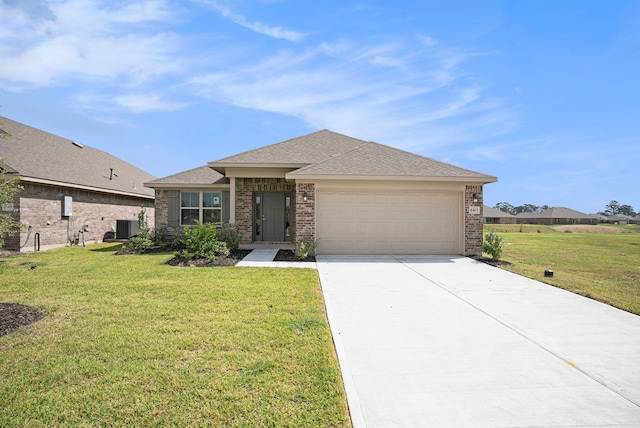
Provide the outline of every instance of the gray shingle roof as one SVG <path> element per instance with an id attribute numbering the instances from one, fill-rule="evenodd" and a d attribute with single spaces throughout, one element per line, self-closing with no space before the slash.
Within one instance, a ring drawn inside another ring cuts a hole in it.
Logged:
<path id="1" fill-rule="evenodd" d="M 498 218 L 515 218 L 515 216 L 513 215 L 485 205 L 483 207 L 483 217 Z"/>
<path id="2" fill-rule="evenodd" d="M 429 158 L 380 144 L 373 142 L 368 142 L 326 130 L 317 132 L 208 163 L 211 167 L 222 172 L 225 167 L 240 166 L 262 166 L 289 165 L 293 168 L 300 168 L 286 175 L 293 178 L 329 176 L 355 177 L 359 176 L 380 177 L 423 177 L 453 179 L 476 179 L 483 182 L 497 181 L 495 177 L 455 166 Z"/>
<path id="3" fill-rule="evenodd" d="M 229 184 L 229 179 L 218 172 L 212 169 L 207 165 L 199 167 L 145 183 L 145 186 L 152 187 L 163 187 L 163 185 L 179 185 L 183 186 L 190 185 L 220 185 Z"/>
<path id="4" fill-rule="evenodd" d="M 516 217 L 525 218 L 592 218 L 592 216 L 578 211 L 563 207 L 552 207 L 538 213 L 519 213 Z"/>
<path id="5" fill-rule="evenodd" d="M 322 130 L 313 133 L 249 151 L 215 161 L 208 164 L 211 166 L 231 164 L 284 164 L 302 166 L 323 160 L 343 153 L 365 144 L 367 142 L 326 130 Z"/>
<path id="6" fill-rule="evenodd" d="M 24 180 L 44 181 L 63 186 L 89 188 L 93 190 L 111 193 L 126 194 L 148 198 L 154 196 L 154 190 L 144 187 L 143 183 L 155 179 L 152 175 L 110 154 L 83 144 L 79 144 L 72 141 L 0 116 L 0 165 L 9 171 L 16 173 Z M 111 167 L 115 174 L 111 176 Z"/>

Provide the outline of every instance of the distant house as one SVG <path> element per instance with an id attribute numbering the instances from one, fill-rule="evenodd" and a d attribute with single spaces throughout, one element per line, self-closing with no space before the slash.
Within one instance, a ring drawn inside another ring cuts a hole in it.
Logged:
<path id="1" fill-rule="evenodd" d="M 485 205 L 483 209 L 484 224 L 516 224 L 516 216 L 496 209 Z"/>
<path id="2" fill-rule="evenodd" d="M 630 224 L 634 224 L 634 218 L 630 216 L 622 214 L 616 214 L 606 217 L 606 222 L 612 224 L 626 225 Z"/>
<path id="3" fill-rule="evenodd" d="M 154 227 L 154 191 L 143 186 L 144 182 L 154 180 L 153 176 L 107 153 L 77 142 L 39 130 L 0 116 L 0 168 L 6 173 L 5 179 L 17 178 L 24 189 L 15 197 L 12 204 L 6 204 L 1 207 L 5 213 L 11 213 L 14 219 L 29 227 L 14 236 L 5 237 L 5 248 L 15 250 L 44 249 L 81 242 L 101 241 L 107 232 L 115 230 L 119 220 L 128 220 L 120 224 L 133 224 L 142 208 L 146 210 L 149 226 Z"/>
<path id="4" fill-rule="evenodd" d="M 608 221 L 608 217 L 604 215 L 600 214 L 589 214 L 596 219 L 598 223 L 605 223 Z"/>
<path id="5" fill-rule="evenodd" d="M 521 213 L 516 216 L 516 220 L 518 224 L 543 224 L 550 225 L 583 224 L 598 224 L 598 218 L 592 215 L 586 214 L 578 211 L 563 207 L 553 207 L 540 212 L 532 212 Z"/>
<path id="6" fill-rule="evenodd" d="M 326 130 L 316 132 L 211 162 L 205 166 L 146 183 L 156 194 L 156 226 L 167 228 L 168 233 L 177 233 L 197 222 L 224 222 L 236 227 L 242 245 L 283 243 L 287 246 L 306 241 L 318 241 L 317 254 L 460 254 L 469 255 L 482 253 L 482 193 L 484 184 L 495 182 L 496 177 L 465 169 L 380 144 L 361 140 Z"/>

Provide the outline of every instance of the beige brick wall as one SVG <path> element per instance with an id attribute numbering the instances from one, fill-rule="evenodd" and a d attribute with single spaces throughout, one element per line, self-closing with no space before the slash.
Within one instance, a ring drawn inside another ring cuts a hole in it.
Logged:
<path id="1" fill-rule="evenodd" d="M 23 251 L 34 250 L 33 240 L 35 233 L 39 233 L 41 249 L 67 245 L 69 236 L 77 235 L 83 225 L 88 225 L 88 231 L 84 233 L 85 242 L 102 241 L 105 233 L 116 227 L 116 220 L 136 220 L 141 208 L 145 207 L 149 227 L 154 227 L 155 221 L 155 210 L 153 200 L 60 187 L 23 183 L 24 188 L 19 195 L 20 200 L 16 207 L 19 220 L 32 227 L 28 242 Z M 7 248 L 17 249 L 26 242 L 28 231 L 24 229 L 19 235 L 9 239 L 4 243 Z M 63 196 L 72 196 L 72 217 L 64 217 L 62 211 L 62 202 Z"/>
<path id="2" fill-rule="evenodd" d="M 465 188 L 464 206 L 465 230 L 465 236 L 464 255 L 470 256 L 473 255 L 482 255 L 483 233 L 483 226 L 484 220 L 482 211 L 483 201 L 483 185 L 470 185 Z M 469 206 L 480 206 L 480 214 L 469 214 Z M 473 194 L 478 194 L 478 202 L 473 202 Z"/>

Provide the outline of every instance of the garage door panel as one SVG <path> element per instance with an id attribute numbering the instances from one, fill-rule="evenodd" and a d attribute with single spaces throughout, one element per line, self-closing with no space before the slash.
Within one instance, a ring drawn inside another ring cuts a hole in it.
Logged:
<path id="1" fill-rule="evenodd" d="M 462 197 L 459 193 L 397 192 L 392 194 L 357 190 L 336 192 L 318 190 L 316 201 L 316 233 L 321 242 L 317 253 L 324 254 L 459 254 L 461 228 L 460 223 Z"/>

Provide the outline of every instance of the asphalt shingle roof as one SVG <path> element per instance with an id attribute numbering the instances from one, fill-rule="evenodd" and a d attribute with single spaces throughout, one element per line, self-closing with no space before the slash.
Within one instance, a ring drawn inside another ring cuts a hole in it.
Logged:
<path id="1" fill-rule="evenodd" d="M 515 216 L 513 215 L 485 205 L 484 207 L 483 205 L 483 216 L 485 217 L 496 218 L 515 218 Z"/>
<path id="2" fill-rule="evenodd" d="M 154 196 L 154 190 L 144 187 L 143 183 L 153 180 L 154 176 L 110 154 L 84 144 L 76 143 L 68 139 L 46 132 L 0 116 L 0 166 L 12 173 L 18 174 L 22 179 L 43 180 L 64 186 L 89 188 L 112 193 L 127 194 L 149 198 Z"/>
<path id="3" fill-rule="evenodd" d="M 317 176 L 336 176 L 353 177 L 358 176 L 431 177 L 477 179 L 481 181 L 496 181 L 495 177 L 466 169 L 408 152 L 373 142 L 368 142 L 326 130 L 322 130 L 314 133 L 246 152 L 209 163 L 212 168 L 223 171 L 225 167 L 238 166 L 249 166 L 290 165 L 298 169 L 287 175 L 292 177 Z"/>
<path id="4" fill-rule="evenodd" d="M 192 169 L 146 183 L 144 184 L 150 187 L 154 187 L 156 185 L 170 184 L 191 185 L 200 185 L 205 184 L 209 185 L 214 184 L 229 184 L 229 179 L 206 165 Z"/>
<path id="5" fill-rule="evenodd" d="M 542 212 L 531 213 L 529 212 L 523 213 L 519 213 L 516 217 L 527 218 L 592 218 L 592 216 L 578 211 L 563 207 L 553 207 L 542 211 Z"/>

